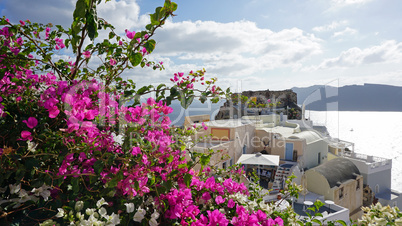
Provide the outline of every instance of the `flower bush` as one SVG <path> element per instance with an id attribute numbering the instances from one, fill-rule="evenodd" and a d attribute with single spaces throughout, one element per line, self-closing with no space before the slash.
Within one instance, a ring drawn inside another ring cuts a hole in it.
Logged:
<path id="1" fill-rule="evenodd" d="M 151 85 L 138 88 L 132 80 L 122 78 L 122 73 L 127 70 L 141 67 L 164 70 L 163 62 L 148 61 L 147 56 L 153 52 L 157 42 L 151 38 L 177 8 L 176 4 L 168 0 L 150 16 L 151 23 L 142 31 L 125 30 L 123 36 L 118 35 L 111 24 L 97 16 L 97 1 L 77 0 L 71 27 L 67 30 L 60 26 L 36 24 L 28 20 L 15 24 L 3 17 L 0 22 L 0 224 L 31 225 L 64 225 L 69 224 L 86 225 L 284 225 L 297 223 L 295 213 L 290 208 L 284 211 L 263 202 L 260 188 L 254 184 L 248 186 L 240 182 L 244 174 L 243 168 L 233 167 L 227 172 L 207 166 L 211 155 L 192 152 L 187 138 L 199 130 L 206 129 L 205 125 L 192 129 L 182 129 L 171 126 L 169 115 L 172 111 L 170 104 L 175 100 L 180 101 L 182 107 L 187 108 L 196 97 L 203 103 L 209 98 L 216 103 L 220 97 L 231 95 L 229 90 L 224 91 L 216 85 L 216 78 L 206 79 L 205 70 L 191 71 L 186 75 L 181 71 L 173 75 L 170 86 L 163 84 L 156 87 Z M 97 38 L 100 32 L 108 32 L 108 38 L 100 42 Z M 297 195 L 298 188 L 288 183 L 292 190 L 288 194 Z M 141 102 L 140 97 L 151 93 L 154 97 Z M 198 164 L 202 165 L 200 172 L 192 169 Z M 60 56 L 72 52 L 69 58 Z M 88 66 L 100 63 L 96 68 Z"/>
<path id="2" fill-rule="evenodd" d="M 216 79 L 205 79 L 205 70 L 191 71 L 186 75 L 181 72 L 174 74 L 172 87 L 162 84 L 156 87 L 147 86 L 136 89 L 134 81 L 121 78 L 122 71 L 136 67 L 147 67 L 163 70 L 163 62 L 156 63 L 148 60 L 146 56 L 154 50 L 156 41 L 151 38 L 155 32 L 178 7 L 175 3 L 168 1 L 151 15 L 151 24 L 147 25 L 145 31 L 125 31 L 125 36 L 119 36 L 110 23 L 96 16 L 96 2 L 78 0 L 70 29 L 66 30 L 60 26 L 42 25 L 26 20 L 14 25 L 3 17 L 0 22 L 0 68 L 1 72 L 0 85 L 0 134 L 1 138 L 0 153 L 1 168 L 0 181 L 0 219 L 2 223 L 24 224 L 62 225 L 70 223 L 84 225 L 150 224 L 217 225 L 242 225 L 246 222 L 265 225 L 284 224 L 280 218 L 270 219 L 268 206 L 258 207 L 257 201 L 250 207 L 248 201 L 248 188 L 239 181 L 240 176 L 214 178 L 215 171 L 205 167 L 208 163 L 210 155 L 190 153 L 186 138 L 197 131 L 171 127 L 169 115 L 173 111 L 169 106 L 173 100 L 180 100 L 182 107 L 188 107 L 196 96 L 203 102 L 210 98 L 216 102 L 225 93 L 215 84 Z M 109 30 L 109 38 L 101 42 L 95 40 L 102 29 Z M 88 66 L 96 56 L 101 61 L 100 65 L 94 69 Z M 139 97 L 152 92 L 155 96 L 142 103 Z M 67 52 L 66 48 L 75 55 L 67 59 L 57 56 Z M 202 169 L 199 173 L 191 169 L 200 162 Z M 185 160 L 185 152 L 191 154 L 191 159 Z M 238 174 L 242 173 L 242 169 L 235 169 Z"/>

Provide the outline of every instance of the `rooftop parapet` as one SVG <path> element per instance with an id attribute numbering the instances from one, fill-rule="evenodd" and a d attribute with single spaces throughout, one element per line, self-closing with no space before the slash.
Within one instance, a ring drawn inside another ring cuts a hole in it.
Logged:
<path id="1" fill-rule="evenodd" d="M 389 159 L 375 156 L 358 153 L 352 152 L 343 152 L 343 157 L 349 158 L 353 161 L 354 159 L 354 163 L 361 169 L 362 165 L 364 164 L 369 172 L 387 169 L 391 169 L 392 167 L 392 159 Z"/>

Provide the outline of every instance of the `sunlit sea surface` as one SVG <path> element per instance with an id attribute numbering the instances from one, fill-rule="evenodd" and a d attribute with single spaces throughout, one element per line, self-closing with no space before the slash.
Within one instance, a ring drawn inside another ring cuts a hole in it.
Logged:
<path id="1" fill-rule="evenodd" d="M 351 142 L 355 144 L 355 152 L 386 158 L 391 158 L 393 163 L 392 174 L 392 188 L 402 192 L 402 112 L 368 112 L 346 111 L 306 111 L 306 118 L 310 118 L 315 124 L 321 125 L 325 125 L 332 137 Z M 172 104 L 174 111 L 170 116 L 173 125 L 179 126 L 183 125 L 184 117 L 190 115 L 195 115 L 208 114 L 214 118 L 223 102 L 216 104 L 207 103 L 205 104 L 196 101 L 186 110 L 181 109 L 179 101 Z"/>
<path id="2" fill-rule="evenodd" d="M 353 142 L 355 145 L 355 152 L 375 156 L 392 159 L 392 189 L 402 191 L 402 112 L 368 112 L 346 111 L 333 112 L 317 111 L 306 112 L 306 118 L 310 117 L 313 122 L 322 125 L 326 125 L 327 129 L 331 136 L 347 141 Z"/>

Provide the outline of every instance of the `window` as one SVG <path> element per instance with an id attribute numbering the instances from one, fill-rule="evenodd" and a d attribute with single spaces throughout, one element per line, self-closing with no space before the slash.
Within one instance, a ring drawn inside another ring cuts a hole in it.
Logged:
<path id="1" fill-rule="evenodd" d="M 318 155 L 318 165 L 321 164 L 321 152 L 319 152 Z"/>
<path id="2" fill-rule="evenodd" d="M 378 183 L 375 187 L 375 192 L 376 194 L 379 193 L 379 187 Z"/>
<path id="3" fill-rule="evenodd" d="M 247 146 L 245 144 L 243 147 L 243 154 L 246 154 Z"/>
<path id="4" fill-rule="evenodd" d="M 359 190 L 360 188 L 360 180 L 358 179 L 355 181 L 357 182 L 356 186 L 356 190 Z"/>
<path id="5" fill-rule="evenodd" d="M 230 160 L 230 166 L 234 165 L 233 164 L 233 160 L 231 158 Z"/>
<path id="6" fill-rule="evenodd" d="M 226 169 L 227 165 L 227 163 L 225 161 L 222 165 L 222 168 L 225 169 Z"/>
<path id="7" fill-rule="evenodd" d="M 339 189 L 339 199 L 342 199 L 344 195 L 344 188 L 343 187 Z"/>

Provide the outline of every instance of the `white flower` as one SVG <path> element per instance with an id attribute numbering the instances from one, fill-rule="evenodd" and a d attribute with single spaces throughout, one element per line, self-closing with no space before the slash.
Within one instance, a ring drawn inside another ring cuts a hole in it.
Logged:
<path id="1" fill-rule="evenodd" d="M 139 207 L 133 218 L 133 220 L 137 222 L 141 222 L 144 217 L 146 213 L 146 211 L 140 207 Z"/>
<path id="2" fill-rule="evenodd" d="M 152 226 L 157 226 L 158 224 L 157 220 L 155 218 L 151 218 L 149 222 L 149 225 Z"/>
<path id="3" fill-rule="evenodd" d="M 93 216 L 95 215 L 91 215 L 88 220 L 88 221 L 90 224 L 91 225 L 100 225 L 104 222 L 98 220 L 98 219 Z"/>
<path id="4" fill-rule="evenodd" d="M 81 220 L 78 225 L 81 226 L 92 226 L 88 220 Z"/>
<path id="5" fill-rule="evenodd" d="M 158 219 L 160 215 L 155 209 L 154 212 L 151 216 L 153 218 Z"/>
<path id="6" fill-rule="evenodd" d="M 112 213 L 111 215 L 106 217 L 107 221 L 107 225 L 116 225 L 120 224 L 120 219 L 118 214 Z"/>
<path id="7" fill-rule="evenodd" d="M 37 150 L 35 148 L 37 147 L 37 143 L 36 145 L 35 143 L 28 140 L 27 142 L 28 146 L 28 151 L 34 152 Z"/>
<path id="8" fill-rule="evenodd" d="M 51 194 L 52 193 L 48 190 L 44 190 L 44 191 L 39 194 L 44 198 L 45 201 L 47 201 Z"/>
<path id="9" fill-rule="evenodd" d="M 127 203 L 123 204 L 125 205 L 127 209 L 127 213 L 132 213 L 134 210 L 134 204 L 132 203 Z"/>
<path id="10" fill-rule="evenodd" d="M 80 221 L 84 220 L 84 216 L 81 212 L 77 212 L 76 215 L 76 216 Z"/>
<path id="11" fill-rule="evenodd" d="M 45 201 L 47 201 L 49 196 L 51 195 L 51 192 L 47 189 L 51 189 L 52 188 L 46 185 L 44 185 L 38 188 L 33 188 L 31 192 L 33 192 L 35 196 L 41 196 L 43 197 Z"/>
<path id="12" fill-rule="evenodd" d="M 17 184 L 13 185 L 11 184 L 9 185 L 10 189 L 10 194 L 15 194 L 19 192 L 21 187 L 20 188 L 20 184 Z"/>
<path id="13" fill-rule="evenodd" d="M 101 207 L 98 211 L 101 216 L 104 217 L 107 215 L 107 210 L 103 207 Z"/>
<path id="14" fill-rule="evenodd" d="M 49 226 L 60 225 L 55 223 L 57 222 L 55 222 L 51 219 L 48 219 L 50 220 L 47 220 L 40 224 L 40 226 Z"/>
<path id="15" fill-rule="evenodd" d="M 98 200 L 96 204 L 98 209 L 102 206 L 104 205 L 108 205 L 108 203 L 103 199 L 105 198 L 100 198 L 102 199 Z"/>
<path id="16" fill-rule="evenodd" d="M 123 143 L 123 135 L 119 134 L 121 135 L 115 135 L 117 134 L 113 133 L 112 132 L 113 140 L 120 145 L 124 144 Z"/>
<path id="17" fill-rule="evenodd" d="M 94 214 L 95 213 L 95 209 L 93 208 L 87 208 L 85 212 L 88 216 L 90 216 Z"/>
<path id="18" fill-rule="evenodd" d="M 22 203 L 23 203 L 27 201 L 31 200 L 31 198 L 26 191 L 27 190 L 21 189 L 20 188 L 19 194 L 20 200 L 17 202 Z"/>
<path id="19" fill-rule="evenodd" d="M 84 205 L 84 202 L 82 201 L 77 201 L 75 204 L 75 210 L 78 212 L 82 210 Z"/>
<path id="20" fill-rule="evenodd" d="M 60 208 L 58 208 L 58 210 L 59 212 L 54 216 L 57 217 L 59 218 L 64 216 L 65 214 L 64 209 Z"/>

